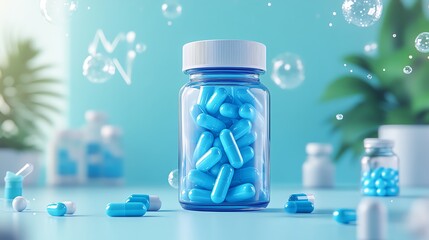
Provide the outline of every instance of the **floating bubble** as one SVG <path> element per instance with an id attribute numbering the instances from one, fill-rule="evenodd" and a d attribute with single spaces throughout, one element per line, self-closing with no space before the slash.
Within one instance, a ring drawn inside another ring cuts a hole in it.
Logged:
<path id="1" fill-rule="evenodd" d="M 392 34 L 392 37 L 395 38 L 397 37 L 397 34 L 393 33 L 395 34 Z"/>
<path id="2" fill-rule="evenodd" d="M 271 7 L 272 5 L 271 1 L 270 3 L 269 1 L 267 4 L 268 7 Z"/>
<path id="3" fill-rule="evenodd" d="M 407 56 L 410 58 L 408 59 L 413 59 L 413 56 L 411 55 Z"/>
<path id="4" fill-rule="evenodd" d="M 331 23 L 329 23 L 328 26 L 331 27 L 334 25 Z"/>
<path id="5" fill-rule="evenodd" d="M 413 69 L 412 68 L 411 66 L 406 66 L 403 68 L 403 72 L 406 74 L 411 74 Z"/>
<path id="6" fill-rule="evenodd" d="M 91 55 L 87 57 L 84 61 L 83 66 L 83 74 L 90 82 L 95 83 L 103 83 L 111 78 L 115 73 L 115 66 L 112 60 L 113 59 L 111 59 L 100 54 L 95 54 L 97 55 Z"/>
<path id="7" fill-rule="evenodd" d="M 373 76 L 370 74 L 368 74 L 367 77 L 367 79 L 372 79 Z"/>
<path id="8" fill-rule="evenodd" d="M 164 17 L 169 18 L 167 19 L 172 19 L 176 18 L 180 16 L 182 12 L 182 7 L 180 4 L 176 3 L 163 3 L 161 7 Z"/>
<path id="9" fill-rule="evenodd" d="M 146 51 L 147 47 L 144 43 L 137 43 L 135 46 L 135 50 L 137 53 L 141 53 Z"/>
<path id="10" fill-rule="evenodd" d="M 345 0 L 342 6 L 342 10 L 346 21 L 360 27 L 367 27 L 372 25 L 380 19 L 382 12 L 383 7 L 381 1 L 382 0 Z"/>
<path id="11" fill-rule="evenodd" d="M 335 11 L 331 14 L 334 16 L 338 15 L 337 14 Z"/>
<path id="12" fill-rule="evenodd" d="M 429 53 L 429 32 L 422 32 L 416 37 L 415 42 L 415 46 L 418 51 L 424 53 Z"/>
<path id="13" fill-rule="evenodd" d="M 305 79 L 304 68 L 302 61 L 299 56 L 291 53 L 283 53 L 278 56 L 272 60 L 273 66 L 271 77 L 274 82 L 282 89 L 291 89 L 296 87 L 300 85 Z"/>
<path id="14" fill-rule="evenodd" d="M 373 55 L 377 53 L 378 46 L 377 43 L 368 43 L 370 44 L 366 44 L 364 47 L 364 50 L 366 54 L 371 55 Z"/>
<path id="15" fill-rule="evenodd" d="M 384 72 L 387 70 L 384 68 L 381 70 Z"/>
<path id="16" fill-rule="evenodd" d="M 65 22 L 73 13 L 77 11 L 78 7 L 78 1 L 66 0 L 40 0 L 39 6 L 42 14 L 45 19 L 50 23 L 57 24 L 61 24 Z"/>
<path id="17" fill-rule="evenodd" d="M 337 120 L 342 120 L 343 119 L 343 115 L 341 114 L 337 114 L 336 117 Z"/>
<path id="18" fill-rule="evenodd" d="M 168 176 L 168 182 L 170 186 L 176 189 L 178 189 L 178 177 L 179 179 L 178 173 L 178 169 L 175 169 L 171 171 Z"/>

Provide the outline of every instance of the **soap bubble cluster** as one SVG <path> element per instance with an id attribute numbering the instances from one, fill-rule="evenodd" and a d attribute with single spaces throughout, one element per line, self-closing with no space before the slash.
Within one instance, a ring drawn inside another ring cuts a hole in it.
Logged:
<path id="1" fill-rule="evenodd" d="M 302 61 L 299 56 L 291 53 L 283 53 L 278 56 L 272 60 L 272 72 L 271 77 L 274 82 L 278 86 L 283 89 L 291 89 L 296 87 L 300 85 L 304 81 L 305 77 L 304 70 L 304 66 Z"/>
<path id="2" fill-rule="evenodd" d="M 412 68 L 411 66 L 406 66 L 403 68 L 403 72 L 406 74 L 411 74 L 413 69 Z"/>
<path id="3" fill-rule="evenodd" d="M 90 55 L 84 60 L 83 67 L 83 74 L 90 82 L 95 83 L 103 83 L 110 79 L 115 73 L 115 66 L 111 58 L 106 57 L 103 55 L 98 53 L 94 55 Z"/>
<path id="4" fill-rule="evenodd" d="M 171 187 L 175 189 L 178 189 L 178 177 L 179 179 L 178 173 L 178 169 L 175 169 L 171 171 L 168 176 L 168 182 Z"/>
<path id="5" fill-rule="evenodd" d="M 55 24 L 60 24 L 66 21 L 69 17 L 73 15 L 73 13 L 77 11 L 78 7 L 78 1 L 68 0 L 40 0 L 39 6 L 43 17 L 50 23 Z"/>
<path id="6" fill-rule="evenodd" d="M 176 3 L 164 3 L 161 5 L 161 9 L 163 14 L 165 18 L 169 19 L 173 19 L 179 17 L 182 13 L 182 7 L 180 4 Z"/>
<path id="7" fill-rule="evenodd" d="M 422 32 L 416 37 L 415 42 L 415 46 L 418 51 L 424 53 L 429 53 L 429 32 Z"/>
<path id="8" fill-rule="evenodd" d="M 383 6 L 381 0 L 344 0 L 342 7 L 343 14 L 347 22 L 355 25 L 361 27 L 367 27 L 372 25 L 380 19 L 382 12 Z"/>
<path id="9" fill-rule="evenodd" d="M 343 115 L 341 114 L 337 114 L 336 117 L 337 120 L 342 120 L 343 119 Z"/>

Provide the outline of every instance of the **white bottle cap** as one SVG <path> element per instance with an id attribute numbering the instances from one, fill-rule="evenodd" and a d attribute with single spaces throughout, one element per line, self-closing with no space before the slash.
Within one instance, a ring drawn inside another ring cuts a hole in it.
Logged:
<path id="1" fill-rule="evenodd" d="M 149 195 L 149 199 L 150 205 L 148 211 L 158 211 L 161 207 L 162 203 L 159 197 L 160 196 L 154 195 Z"/>
<path id="2" fill-rule="evenodd" d="M 242 40 L 206 40 L 202 41 L 197 41 L 188 43 L 183 46 L 183 55 L 182 70 L 185 71 L 198 68 L 249 68 L 258 69 L 264 71 L 266 70 L 266 46 L 263 44 L 258 42 Z"/>
<path id="3" fill-rule="evenodd" d="M 331 144 L 317 143 L 308 143 L 306 146 L 306 150 L 307 154 L 311 155 L 324 154 L 331 154 L 332 152 L 332 146 Z"/>
<path id="4" fill-rule="evenodd" d="M 386 139 L 371 138 L 367 138 L 365 139 L 364 140 L 364 147 L 367 148 L 384 148 L 382 147 L 392 148 L 394 145 L 394 141 Z"/>
<path id="5" fill-rule="evenodd" d="M 383 203 L 377 199 L 367 198 L 363 198 L 359 204 L 357 211 L 357 239 L 360 240 L 373 240 L 371 239 L 383 240 L 387 239 L 387 220 L 388 222 L 387 210 Z"/>
<path id="6" fill-rule="evenodd" d="M 88 123 L 89 122 L 103 123 L 107 121 L 107 115 L 103 112 L 93 110 L 89 110 L 85 112 L 85 119 Z"/>
<path id="7" fill-rule="evenodd" d="M 76 210 L 76 204 L 74 202 L 70 201 L 63 201 L 65 202 L 61 202 L 66 206 L 67 212 L 66 210 L 66 214 L 74 214 Z"/>

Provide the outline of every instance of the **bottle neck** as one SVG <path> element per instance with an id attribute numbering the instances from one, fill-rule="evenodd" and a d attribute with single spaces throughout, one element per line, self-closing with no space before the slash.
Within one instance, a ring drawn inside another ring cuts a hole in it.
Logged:
<path id="1" fill-rule="evenodd" d="M 366 155 L 372 156 L 376 155 L 381 156 L 390 156 L 394 155 L 393 151 L 391 147 L 371 147 L 369 148 L 365 148 L 365 151 Z"/>
<path id="2" fill-rule="evenodd" d="M 238 69 L 224 68 L 225 69 L 219 68 L 214 69 L 192 69 L 184 72 L 189 75 L 190 82 L 216 81 L 240 82 L 259 82 L 259 76 L 265 72 L 257 69 L 243 68 Z"/>

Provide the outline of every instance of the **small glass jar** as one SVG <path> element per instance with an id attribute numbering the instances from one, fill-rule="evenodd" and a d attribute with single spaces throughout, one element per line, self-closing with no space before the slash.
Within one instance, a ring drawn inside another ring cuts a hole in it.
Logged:
<path id="1" fill-rule="evenodd" d="M 361 185 L 361 191 L 363 195 L 370 196 L 395 196 L 399 195 L 399 159 L 392 149 L 394 145 L 393 141 L 384 139 L 368 138 L 364 140 L 365 154 L 361 161 L 362 172 Z"/>
<path id="2" fill-rule="evenodd" d="M 259 81 L 259 75 L 265 72 L 265 47 L 262 43 L 236 40 L 210 40 L 188 43 L 183 48 L 183 71 L 190 76 L 189 82 L 183 86 L 180 92 L 179 109 L 179 202 L 184 209 L 197 210 L 229 211 L 264 208 L 268 205 L 270 197 L 269 151 L 270 141 L 270 112 L 269 90 Z"/>

